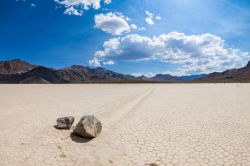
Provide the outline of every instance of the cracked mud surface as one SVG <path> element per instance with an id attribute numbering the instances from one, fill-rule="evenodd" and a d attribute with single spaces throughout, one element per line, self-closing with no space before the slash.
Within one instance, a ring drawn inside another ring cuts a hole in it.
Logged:
<path id="1" fill-rule="evenodd" d="M 50 166 L 115 165 L 151 165 L 190 166 L 201 165 L 208 166 L 221 165 L 236 166 L 241 165 L 245 166 L 250 165 L 250 84 L 134 84 L 108 85 L 0 85 L 0 124 L 1 128 L 0 137 L 0 166 L 28 166 L 41 165 Z M 103 124 L 103 130 L 100 136 L 92 140 L 83 139 L 71 134 L 72 130 L 58 130 L 53 127 L 56 122 L 56 118 L 63 116 L 74 116 L 76 124 L 82 115 L 95 114 Z"/>

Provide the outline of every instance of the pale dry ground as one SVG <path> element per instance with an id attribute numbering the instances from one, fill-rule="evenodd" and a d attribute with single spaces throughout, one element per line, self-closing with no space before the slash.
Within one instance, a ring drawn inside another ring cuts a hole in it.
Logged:
<path id="1" fill-rule="evenodd" d="M 99 85 L 0 85 L 0 166 L 7 166 L 40 166 L 54 165 L 59 166 L 68 165 L 72 166 L 105 165 L 146 165 L 152 163 L 160 165 L 187 165 L 191 166 L 200 165 L 239 165 L 250 166 L 250 84 L 145 84 Z M 71 115 L 76 117 L 76 123 L 81 116 L 87 114 L 94 114 L 103 122 L 103 131 L 99 137 L 90 141 L 71 135 L 72 130 L 58 130 L 53 127 L 58 117 Z"/>

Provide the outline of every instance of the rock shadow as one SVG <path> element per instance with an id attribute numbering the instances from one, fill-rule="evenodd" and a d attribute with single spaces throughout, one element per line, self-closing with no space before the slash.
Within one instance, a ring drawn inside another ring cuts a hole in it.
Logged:
<path id="1" fill-rule="evenodd" d="M 147 164 L 145 165 L 152 166 L 158 166 L 158 165 L 154 163 L 149 163 L 151 164 Z"/>
<path id="2" fill-rule="evenodd" d="M 53 127 L 58 130 L 70 130 L 70 128 L 58 128 L 57 125 L 54 125 Z"/>
<path id="3" fill-rule="evenodd" d="M 72 141 L 79 143 L 86 143 L 92 140 L 93 139 L 87 139 L 80 136 L 74 133 L 71 133 L 70 136 Z"/>

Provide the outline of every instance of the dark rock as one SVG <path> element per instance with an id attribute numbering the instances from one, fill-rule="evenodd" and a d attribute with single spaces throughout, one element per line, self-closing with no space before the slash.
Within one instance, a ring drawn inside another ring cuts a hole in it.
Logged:
<path id="1" fill-rule="evenodd" d="M 57 119 L 57 124 L 56 128 L 61 129 L 70 129 L 72 125 L 74 122 L 74 117 L 70 116 L 68 117 L 62 117 Z"/>

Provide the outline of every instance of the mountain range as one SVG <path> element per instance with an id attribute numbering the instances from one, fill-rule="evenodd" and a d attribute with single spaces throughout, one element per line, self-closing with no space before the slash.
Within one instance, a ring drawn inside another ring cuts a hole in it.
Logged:
<path id="1" fill-rule="evenodd" d="M 55 69 L 37 65 L 34 65 L 27 62 L 19 59 L 4 61 L 0 61 L 0 83 L 11 83 L 15 84 L 20 83 L 80 83 L 163 83 L 167 82 L 171 83 L 192 82 L 250 82 L 250 61 L 247 66 L 239 69 L 234 69 L 225 71 L 221 73 L 216 72 L 208 75 L 204 74 L 199 75 L 183 76 L 179 77 L 166 74 L 158 74 L 150 78 L 144 76 L 134 77 L 136 76 L 122 74 L 105 69 L 100 67 L 96 68 L 91 68 L 83 66 L 78 65 L 74 65 L 69 67 L 59 69 Z"/>
<path id="2" fill-rule="evenodd" d="M 208 75 L 206 77 L 195 80 L 192 81 L 197 82 L 201 82 L 218 83 L 238 83 L 236 82 L 245 83 L 250 83 L 250 60 L 247 65 L 244 67 L 237 69 L 233 69 L 227 70 L 223 72 L 215 72 Z"/>

